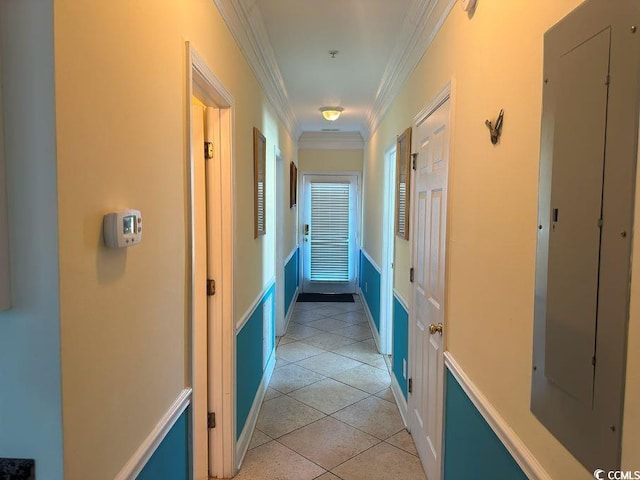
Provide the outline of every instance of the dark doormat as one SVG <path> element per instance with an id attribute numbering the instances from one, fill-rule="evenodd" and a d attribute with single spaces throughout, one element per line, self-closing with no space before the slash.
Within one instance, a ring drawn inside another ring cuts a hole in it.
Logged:
<path id="1" fill-rule="evenodd" d="M 347 302 L 354 303 L 353 294 L 330 294 L 308 293 L 300 293 L 298 296 L 297 302 Z"/>

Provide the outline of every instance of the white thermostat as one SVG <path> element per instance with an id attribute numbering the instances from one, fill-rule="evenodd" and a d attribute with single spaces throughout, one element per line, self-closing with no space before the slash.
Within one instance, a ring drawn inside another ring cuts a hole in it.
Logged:
<path id="1" fill-rule="evenodd" d="M 109 213 L 104 216 L 103 221 L 104 241 L 106 246 L 112 248 L 119 248 L 128 247 L 140 243 L 142 239 L 142 219 L 140 211 L 128 209 L 122 211 Z"/>

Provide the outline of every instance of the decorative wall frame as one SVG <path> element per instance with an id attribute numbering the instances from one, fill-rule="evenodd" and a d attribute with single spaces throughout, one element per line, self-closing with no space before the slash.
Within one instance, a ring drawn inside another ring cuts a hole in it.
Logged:
<path id="1" fill-rule="evenodd" d="M 406 240 L 410 239 L 409 238 L 410 200 L 412 159 L 411 158 L 411 127 L 409 127 L 397 138 L 396 159 L 396 199 L 395 203 L 396 213 L 396 222 L 395 229 L 396 235 Z"/>
<path id="2" fill-rule="evenodd" d="M 297 205 L 297 167 L 295 163 L 291 161 L 290 166 L 290 209 Z"/>
<path id="3" fill-rule="evenodd" d="M 253 136 L 254 172 L 254 239 L 266 234 L 266 138 L 258 129 L 254 127 L 253 132 Z"/>

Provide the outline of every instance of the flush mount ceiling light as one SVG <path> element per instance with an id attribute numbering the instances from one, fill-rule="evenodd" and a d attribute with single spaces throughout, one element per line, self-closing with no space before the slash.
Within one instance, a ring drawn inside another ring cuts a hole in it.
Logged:
<path id="1" fill-rule="evenodd" d="M 337 120 L 340 116 L 344 109 L 341 107 L 335 106 L 337 107 L 323 107 L 319 109 L 325 119 L 329 121 L 333 121 Z"/>

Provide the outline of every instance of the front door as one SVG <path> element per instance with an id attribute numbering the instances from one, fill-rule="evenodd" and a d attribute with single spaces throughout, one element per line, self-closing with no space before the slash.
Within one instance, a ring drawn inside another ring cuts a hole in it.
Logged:
<path id="1" fill-rule="evenodd" d="M 413 300 L 410 331 L 412 340 L 410 363 L 412 383 L 412 392 L 409 398 L 409 424 L 415 444 L 429 480 L 440 480 L 442 467 L 443 395 L 444 376 L 443 337 L 445 298 L 445 261 L 447 202 L 447 185 L 449 158 L 449 123 L 450 101 L 447 97 L 442 103 L 417 124 L 413 135 L 414 150 L 417 154 L 412 203 L 413 221 L 411 225 L 412 249 L 412 260 L 414 269 Z"/>
<path id="2" fill-rule="evenodd" d="M 357 239 L 356 234 L 358 177 L 354 175 L 316 175 L 304 174 L 303 179 L 303 219 L 302 223 L 303 233 L 302 238 L 303 266 L 302 291 L 317 293 L 356 293 L 356 257 Z"/>

